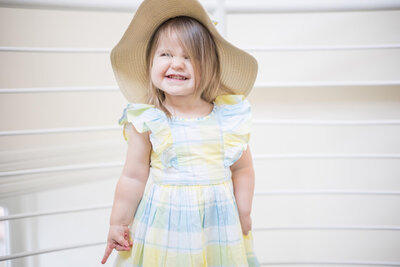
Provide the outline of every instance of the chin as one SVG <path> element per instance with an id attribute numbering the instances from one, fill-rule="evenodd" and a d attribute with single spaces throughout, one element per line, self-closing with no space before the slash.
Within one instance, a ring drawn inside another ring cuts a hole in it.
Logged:
<path id="1" fill-rule="evenodd" d="M 194 94 L 194 90 L 193 92 L 189 92 L 175 91 L 168 91 L 162 90 L 164 93 L 172 96 L 189 96 Z"/>

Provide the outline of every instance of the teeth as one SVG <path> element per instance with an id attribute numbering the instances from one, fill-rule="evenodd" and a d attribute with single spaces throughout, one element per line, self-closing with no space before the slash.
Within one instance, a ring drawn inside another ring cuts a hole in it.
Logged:
<path id="1" fill-rule="evenodd" d="M 186 78 L 182 76 L 174 75 L 170 75 L 167 77 L 174 79 L 182 80 L 186 80 Z"/>

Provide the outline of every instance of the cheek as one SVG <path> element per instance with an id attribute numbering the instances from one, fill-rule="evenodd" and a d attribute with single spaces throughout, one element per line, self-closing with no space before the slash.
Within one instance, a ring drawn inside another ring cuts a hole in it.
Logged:
<path id="1" fill-rule="evenodd" d="M 153 65 L 151 69 L 151 76 L 155 78 L 160 75 L 160 68 L 161 70 L 159 63 L 157 61 L 153 61 Z"/>
<path id="2" fill-rule="evenodd" d="M 162 60 L 156 60 L 153 62 L 153 66 L 152 71 L 155 75 L 164 75 L 168 68 L 168 63 Z"/>

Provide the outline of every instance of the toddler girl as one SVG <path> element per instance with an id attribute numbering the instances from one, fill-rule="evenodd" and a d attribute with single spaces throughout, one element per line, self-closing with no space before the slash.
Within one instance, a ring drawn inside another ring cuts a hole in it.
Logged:
<path id="1" fill-rule="evenodd" d="M 260 266 L 254 253 L 250 217 L 254 188 L 254 172 L 249 145 L 251 114 L 250 106 L 245 97 L 253 86 L 257 72 L 257 62 L 252 56 L 230 44 L 219 35 L 206 12 L 197 0 L 145 0 L 140 6 L 126 32 L 111 54 L 112 67 L 122 92 L 129 102 L 119 122 L 123 127 L 123 135 L 128 144 L 126 161 L 115 191 L 115 197 L 111 215 L 107 246 L 102 262 L 106 262 L 113 249 L 119 250 L 114 266 L 177 267 L 224 266 Z"/>

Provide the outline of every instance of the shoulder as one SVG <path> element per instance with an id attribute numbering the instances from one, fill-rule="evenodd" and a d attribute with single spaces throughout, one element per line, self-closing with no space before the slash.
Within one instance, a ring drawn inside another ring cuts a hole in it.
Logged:
<path id="1" fill-rule="evenodd" d="M 120 117 L 119 124 L 121 125 L 126 122 L 131 122 L 131 121 L 139 118 L 143 119 L 152 117 L 152 116 L 156 115 L 156 111 L 155 106 L 150 104 L 134 103 L 128 103 L 126 107 L 123 109 L 123 113 L 121 119 Z"/>
<path id="2" fill-rule="evenodd" d="M 152 130 L 156 124 L 163 120 L 163 113 L 152 104 L 136 103 L 128 103 L 124 109 L 121 117 L 118 122 L 120 126 L 124 126 L 124 131 L 123 133 L 126 141 L 128 138 L 126 131 L 128 130 L 131 125 L 135 128 L 137 132 L 142 133 Z"/>
<path id="3" fill-rule="evenodd" d="M 245 97 L 244 95 L 225 94 L 227 95 L 223 95 L 217 96 L 214 102 L 223 115 L 228 116 L 228 115 L 232 116 L 243 115 L 250 115 L 251 111 L 251 107 L 249 102 Z"/>
<path id="4" fill-rule="evenodd" d="M 155 107 L 156 106 L 151 104 L 135 103 L 128 103 L 126 107 L 123 109 L 123 113 L 119 121 L 119 124 L 122 125 L 127 122 L 132 122 L 136 120 L 145 121 L 150 121 L 160 119 L 162 119 L 164 114 L 162 111 Z"/>
<path id="5" fill-rule="evenodd" d="M 251 120 L 251 107 L 249 102 L 244 95 L 238 95 L 228 94 L 226 95 L 221 95 L 216 97 L 215 101 L 214 101 L 219 110 L 220 115 L 224 121 L 228 124 L 234 121 L 242 121 L 242 122 Z"/>
<path id="6" fill-rule="evenodd" d="M 228 94 L 224 95 L 220 95 L 216 97 L 215 101 L 214 101 L 217 106 L 230 106 L 245 105 L 249 105 L 248 101 L 245 97 L 244 95 Z"/>

